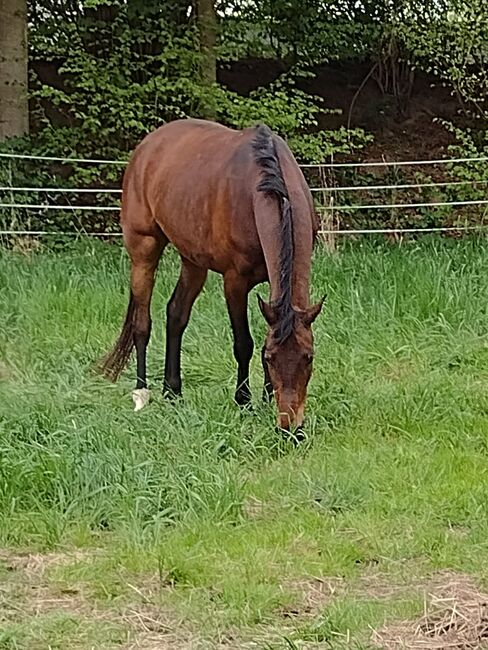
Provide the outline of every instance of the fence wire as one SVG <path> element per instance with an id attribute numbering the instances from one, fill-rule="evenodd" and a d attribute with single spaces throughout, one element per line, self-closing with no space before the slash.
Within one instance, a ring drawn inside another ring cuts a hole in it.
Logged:
<path id="1" fill-rule="evenodd" d="M 390 190 L 390 191 L 453 186 L 474 186 L 488 183 L 488 180 L 461 180 L 457 181 L 411 183 L 312 187 L 312 193 L 321 193 L 325 196 L 342 192 Z M 339 163 L 302 164 L 301 169 L 334 169 L 372 167 L 389 167 L 483 162 L 488 161 L 488 157 L 482 156 L 472 158 L 396 161 L 375 161 Z M 431 207 L 479 205 L 488 204 L 488 200 L 441 201 L 406 203 L 337 205 L 333 204 L 318 206 L 318 212 L 388 209 L 410 209 Z M 426 228 L 386 228 L 332 229 L 323 228 L 318 232 L 325 235 L 389 234 L 479 230 L 488 227 L 483 225 L 469 226 L 464 225 Z M 51 203 L 27 203 L 11 201 L 7 203 L 0 203 L 0 209 L 20 209 L 46 211 L 50 210 L 71 211 L 120 211 L 120 205 L 103 206 L 99 205 L 58 205 Z M 0 192 L 48 194 L 121 194 L 122 190 L 113 188 L 39 187 L 25 187 L 1 186 Z M 8 159 L 37 160 L 66 163 L 112 165 L 122 166 L 127 164 L 128 160 L 114 160 L 32 155 L 0 152 L 0 158 Z M 108 237 L 121 236 L 121 233 L 108 232 L 70 231 L 21 230 L 8 229 L 0 231 L 0 235 L 17 235 L 46 236 L 50 235 L 75 236 L 85 235 L 100 237 Z"/>

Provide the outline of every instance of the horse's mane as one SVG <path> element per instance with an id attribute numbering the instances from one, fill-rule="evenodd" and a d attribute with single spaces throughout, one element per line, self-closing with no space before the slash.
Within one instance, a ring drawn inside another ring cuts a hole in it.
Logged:
<path id="1" fill-rule="evenodd" d="M 261 125 L 256 128 L 256 134 L 253 142 L 253 146 L 256 162 L 262 171 L 262 178 L 258 185 L 257 190 L 275 197 L 278 201 L 280 216 L 280 235 L 281 241 L 279 279 L 280 296 L 271 305 L 277 313 L 278 319 L 274 331 L 274 336 L 278 343 L 282 343 L 289 338 L 293 331 L 295 323 L 295 313 L 292 306 L 292 280 L 294 249 L 292 212 L 288 192 L 283 175 L 273 133 L 267 126 Z"/>

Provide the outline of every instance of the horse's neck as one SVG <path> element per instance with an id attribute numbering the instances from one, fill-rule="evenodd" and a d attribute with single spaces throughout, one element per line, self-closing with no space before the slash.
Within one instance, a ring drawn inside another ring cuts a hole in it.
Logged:
<path id="1" fill-rule="evenodd" d="M 273 200 L 258 197 L 255 213 L 256 217 L 256 224 L 265 258 L 270 286 L 270 298 L 273 302 L 280 298 L 282 290 L 280 279 L 281 273 L 281 261 L 280 257 L 281 245 L 281 225 L 278 207 Z M 309 287 L 312 247 L 312 238 L 311 220 L 298 211 L 292 211 L 293 225 L 293 242 L 292 305 L 299 309 L 306 309 L 310 305 Z"/>

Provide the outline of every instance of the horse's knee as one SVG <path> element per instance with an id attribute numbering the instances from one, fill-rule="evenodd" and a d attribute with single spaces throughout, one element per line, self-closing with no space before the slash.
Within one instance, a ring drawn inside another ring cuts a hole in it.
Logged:
<path id="1" fill-rule="evenodd" d="M 235 340 L 234 345 L 234 355 L 238 362 L 243 363 L 247 363 L 251 360 L 253 353 L 254 345 L 252 337 L 240 337 Z"/>
<path id="2" fill-rule="evenodd" d="M 136 346 L 141 345 L 147 345 L 150 337 L 152 324 L 150 318 L 148 314 L 136 314 L 135 321 L 134 319 L 133 334 L 134 343 Z"/>
<path id="3" fill-rule="evenodd" d="M 182 333 L 187 323 L 188 319 L 179 306 L 177 300 L 171 299 L 168 303 L 166 311 L 168 332 L 170 336 L 177 336 Z"/>

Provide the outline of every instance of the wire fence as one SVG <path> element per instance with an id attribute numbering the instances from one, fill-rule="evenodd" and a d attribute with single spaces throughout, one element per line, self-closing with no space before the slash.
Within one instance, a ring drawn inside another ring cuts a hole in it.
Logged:
<path id="1" fill-rule="evenodd" d="M 311 188 L 312 194 L 328 203 L 317 206 L 317 211 L 321 214 L 340 212 L 352 212 L 366 210 L 415 210 L 421 208 L 451 208 L 463 206 L 483 206 L 488 204 L 488 199 L 481 198 L 460 200 L 437 200 L 430 201 L 338 204 L 337 199 L 345 192 L 386 192 L 395 193 L 430 188 L 464 187 L 477 189 L 488 184 L 488 179 L 440 180 L 442 181 L 385 183 L 350 185 L 328 185 L 323 170 L 330 172 L 336 170 L 382 167 L 388 168 L 481 163 L 488 161 L 488 157 L 480 157 L 426 160 L 376 161 L 338 163 L 304 164 L 300 166 L 304 171 L 317 169 L 324 186 Z M 120 210 L 120 205 L 80 204 L 66 202 L 62 204 L 57 204 L 54 197 L 58 195 L 74 195 L 78 197 L 84 195 L 121 195 L 121 188 L 65 187 L 43 187 L 4 185 L 0 187 L 0 193 L 10 193 L 10 200 L 5 202 L 0 201 L 0 210 L 17 210 L 91 212 L 115 212 Z M 466 231 L 485 230 L 488 224 L 465 224 L 434 227 L 346 228 L 332 225 L 328 218 L 328 225 L 323 223 L 319 232 L 324 235 L 400 234 L 407 233 Z M 128 161 L 54 156 L 40 156 L 0 152 L 0 158 L 8 161 L 25 160 L 94 165 L 125 166 Z M 37 236 L 63 235 L 70 236 L 86 235 L 100 237 L 119 237 L 121 232 L 90 232 L 83 228 L 77 230 L 57 231 L 7 228 L 0 231 L 0 235 Z M 25 195 L 32 194 L 37 196 L 44 195 L 50 202 L 25 202 Z M 24 201 L 14 201 L 14 193 L 23 193 Z"/>
<path id="2" fill-rule="evenodd" d="M 378 161 L 335 163 L 318 163 L 302 164 L 301 168 L 347 168 L 370 167 L 387 167 L 391 166 L 395 167 L 402 166 L 417 166 L 428 165 L 447 164 L 473 162 L 483 162 L 488 161 L 488 157 L 483 156 L 479 157 L 446 159 L 426 160 L 390 161 Z"/>
<path id="3" fill-rule="evenodd" d="M 315 163 L 301 164 L 301 168 L 323 168 L 368 167 L 395 166 L 411 166 L 441 164 L 447 164 L 469 162 L 483 162 L 488 161 L 488 157 L 480 156 L 480 157 L 446 159 L 422 160 L 392 161 L 361 161 L 341 163 L 332 162 L 330 163 Z M 127 165 L 128 159 L 124 160 L 93 159 L 66 157 L 59 157 L 11 153 L 6 153 L 0 152 L 0 158 L 43 160 L 54 162 L 77 163 L 123 165 Z"/>
<path id="4" fill-rule="evenodd" d="M 46 204 L 16 203 L 0 203 L 0 208 L 18 208 L 42 210 L 66 210 L 81 211 L 88 210 L 93 212 L 102 211 L 120 211 L 120 206 L 91 206 Z"/>
<path id="5" fill-rule="evenodd" d="M 455 186 L 478 185 L 487 184 L 488 180 L 465 180 L 463 181 L 446 181 L 422 183 L 416 183 L 381 185 L 334 186 L 328 187 L 314 187 L 310 188 L 312 193 L 318 192 L 327 193 L 341 191 L 364 191 L 417 189 L 417 188 L 438 187 Z"/>
<path id="6" fill-rule="evenodd" d="M 77 158 L 69 157 L 62 157 L 48 156 L 0 152 L 0 158 L 31 160 L 43 160 L 53 162 L 58 162 L 84 164 L 84 163 L 91 164 L 102 164 L 123 166 L 127 164 L 128 160 L 118 160 L 96 159 Z"/>

